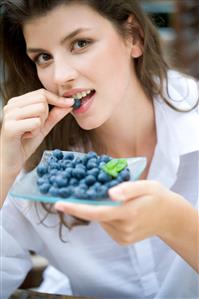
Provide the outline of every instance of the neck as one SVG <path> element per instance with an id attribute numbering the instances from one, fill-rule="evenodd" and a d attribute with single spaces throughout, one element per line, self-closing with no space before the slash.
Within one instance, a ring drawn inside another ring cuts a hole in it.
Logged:
<path id="1" fill-rule="evenodd" d="M 154 150 L 156 143 L 156 138 L 155 117 L 154 112 L 153 105 L 152 101 L 147 98 L 145 94 L 141 94 L 138 101 L 130 101 L 122 103 L 122 110 L 119 106 L 118 113 L 105 124 L 102 127 L 98 128 L 92 133 L 96 144 L 96 149 L 102 148 L 102 151 L 109 155 L 113 157 L 121 157 L 146 156 L 149 162 L 151 161 Z"/>

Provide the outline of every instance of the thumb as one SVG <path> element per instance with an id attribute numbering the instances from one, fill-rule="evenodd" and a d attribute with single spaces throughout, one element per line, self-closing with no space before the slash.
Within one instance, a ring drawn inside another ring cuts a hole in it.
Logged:
<path id="1" fill-rule="evenodd" d="M 68 114 L 72 111 L 73 108 L 67 108 L 53 107 L 51 111 L 49 113 L 48 119 L 46 121 L 44 126 L 43 131 L 45 135 L 46 136 L 56 124 Z"/>

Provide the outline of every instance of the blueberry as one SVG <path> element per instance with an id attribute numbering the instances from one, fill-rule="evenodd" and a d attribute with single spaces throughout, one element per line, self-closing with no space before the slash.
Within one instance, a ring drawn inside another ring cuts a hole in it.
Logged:
<path id="1" fill-rule="evenodd" d="M 69 198 L 67 197 L 71 196 L 71 188 L 69 188 L 63 187 L 59 189 L 59 196 L 63 198 Z"/>
<path id="2" fill-rule="evenodd" d="M 72 153 L 65 153 L 64 155 L 64 159 L 69 160 L 73 160 L 74 158 L 74 154 Z"/>
<path id="3" fill-rule="evenodd" d="M 130 173 L 128 169 L 124 169 L 124 170 L 120 172 L 119 176 L 121 177 L 123 181 L 129 181 L 130 179 Z"/>
<path id="4" fill-rule="evenodd" d="M 101 186 L 100 191 L 99 190 L 97 196 L 101 198 L 106 197 L 108 197 L 108 187 L 106 186 Z"/>
<path id="5" fill-rule="evenodd" d="M 77 187 L 74 192 L 74 195 L 76 198 L 85 199 L 87 198 L 87 193 L 84 191 L 86 190 L 80 187 Z"/>
<path id="6" fill-rule="evenodd" d="M 80 188 L 86 191 L 88 189 L 88 185 L 86 183 L 80 182 L 79 185 Z"/>
<path id="7" fill-rule="evenodd" d="M 79 164 L 83 164 L 83 160 L 82 157 L 78 157 L 75 159 L 76 165 Z"/>
<path id="8" fill-rule="evenodd" d="M 40 192 L 44 194 L 48 193 L 48 192 L 50 188 L 50 184 L 45 182 L 46 183 L 44 183 L 41 185 L 39 187 Z"/>
<path id="9" fill-rule="evenodd" d="M 62 175 L 59 175 L 55 177 L 53 183 L 58 187 L 66 187 L 68 185 L 68 181 L 66 177 L 65 179 Z"/>
<path id="10" fill-rule="evenodd" d="M 49 165 L 50 170 L 51 169 L 55 169 L 60 170 L 61 168 L 61 166 L 56 162 L 51 162 Z"/>
<path id="11" fill-rule="evenodd" d="M 74 103 L 72 107 L 75 109 L 78 109 L 81 105 L 81 100 L 79 99 L 75 99 Z"/>
<path id="12" fill-rule="evenodd" d="M 97 152 L 91 151 L 87 153 L 87 158 L 88 160 L 92 158 L 97 158 L 98 157 L 96 153 Z"/>
<path id="13" fill-rule="evenodd" d="M 42 177 L 44 175 L 48 172 L 48 167 L 46 165 L 42 164 L 40 165 L 38 165 L 36 170 L 38 175 L 38 176 Z"/>
<path id="14" fill-rule="evenodd" d="M 99 167 L 101 170 L 106 163 L 104 162 L 100 162 L 99 165 Z"/>
<path id="15" fill-rule="evenodd" d="M 87 154 L 86 156 L 85 154 L 82 158 L 82 161 L 84 165 L 86 165 L 88 160 Z"/>
<path id="16" fill-rule="evenodd" d="M 98 159 L 94 157 L 92 159 L 91 157 L 88 161 L 88 163 L 93 163 L 98 164 Z"/>
<path id="17" fill-rule="evenodd" d="M 75 178 L 80 179 L 84 178 L 86 174 L 85 170 L 80 167 L 75 167 L 77 168 L 73 169 L 72 173 L 74 177 Z"/>
<path id="18" fill-rule="evenodd" d="M 51 169 L 49 173 L 51 177 L 52 176 L 59 174 L 58 173 L 58 169 Z"/>
<path id="19" fill-rule="evenodd" d="M 97 168 L 97 164 L 91 161 L 92 162 L 88 161 L 87 166 L 88 171 L 89 170 L 95 168 Z"/>
<path id="20" fill-rule="evenodd" d="M 100 162 L 103 162 L 108 163 L 111 159 L 112 158 L 107 155 L 102 155 L 100 158 Z"/>
<path id="21" fill-rule="evenodd" d="M 48 183 L 48 177 L 46 176 L 42 176 L 44 177 L 39 177 L 37 180 L 37 185 L 39 186 L 45 183 Z"/>
<path id="22" fill-rule="evenodd" d="M 118 181 L 115 179 L 111 180 L 111 181 L 107 183 L 108 188 L 111 188 L 117 185 L 118 185 Z"/>
<path id="23" fill-rule="evenodd" d="M 53 162 L 58 162 L 58 159 L 52 155 L 50 155 L 47 159 L 47 163 L 48 165 L 52 163 Z"/>
<path id="24" fill-rule="evenodd" d="M 54 151 L 53 149 L 52 155 L 59 160 L 61 160 L 63 158 L 63 154 L 61 150 L 57 149 L 55 149 Z"/>
<path id="25" fill-rule="evenodd" d="M 97 195 L 94 189 L 89 189 L 86 194 L 88 199 L 96 199 L 97 197 Z"/>
<path id="26" fill-rule="evenodd" d="M 79 182 L 78 181 L 76 178 L 71 178 L 69 181 L 69 185 L 72 186 L 77 186 Z"/>
<path id="27" fill-rule="evenodd" d="M 96 180 L 95 176 L 91 175 L 88 175 L 85 179 L 86 184 L 89 186 L 93 185 L 96 181 Z"/>
<path id="28" fill-rule="evenodd" d="M 102 185 L 100 182 L 95 182 L 93 186 L 91 187 L 97 191 L 99 191 Z"/>
<path id="29" fill-rule="evenodd" d="M 52 186 L 53 185 L 56 177 L 56 175 L 53 175 L 49 177 L 49 182 Z"/>
<path id="30" fill-rule="evenodd" d="M 57 197 L 59 196 L 59 189 L 53 186 L 51 186 L 49 190 L 50 195 Z"/>
<path id="31" fill-rule="evenodd" d="M 63 177 L 66 178 L 71 178 L 72 174 L 73 168 L 69 167 L 70 168 L 66 168 L 63 172 Z"/>
<path id="32" fill-rule="evenodd" d="M 101 171 L 98 176 L 98 180 L 99 182 L 104 183 L 108 182 L 112 180 L 112 177 L 108 174 L 102 171 Z"/>
<path id="33" fill-rule="evenodd" d="M 93 176 L 97 177 L 99 173 L 99 169 L 96 167 L 97 168 L 93 168 L 87 171 L 87 174 L 93 175 Z"/>

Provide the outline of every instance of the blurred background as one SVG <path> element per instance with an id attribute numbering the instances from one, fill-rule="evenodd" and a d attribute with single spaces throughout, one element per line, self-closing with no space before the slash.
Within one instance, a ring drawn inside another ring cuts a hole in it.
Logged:
<path id="1" fill-rule="evenodd" d="M 189 74 L 199 79 L 199 0 L 140 0 L 145 10 L 150 16 L 158 28 L 163 41 L 164 49 L 164 55 L 168 58 L 172 65 Z"/>
<path id="2" fill-rule="evenodd" d="M 149 15 L 157 26 L 163 42 L 163 47 L 166 58 L 170 61 L 172 65 L 192 76 L 199 79 L 199 0 L 140 0 L 141 4 L 143 5 L 144 9 Z M 43 270 L 47 267 L 47 262 L 41 257 L 32 254 L 34 267 L 28 275 L 21 287 L 24 288 L 32 288 L 36 287 L 41 283 Z M 0 98 L 0 121 L 2 116 L 2 101 Z M 0 81 L 1 77 L 1 71 L 0 74 Z"/>

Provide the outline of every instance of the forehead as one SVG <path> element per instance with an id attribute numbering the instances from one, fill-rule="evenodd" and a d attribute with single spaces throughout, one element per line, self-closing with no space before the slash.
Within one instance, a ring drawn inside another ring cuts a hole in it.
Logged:
<path id="1" fill-rule="evenodd" d="M 33 35 L 36 37 L 40 37 L 46 35 L 52 36 L 55 34 L 62 35 L 62 31 L 65 35 L 68 32 L 75 30 L 80 27 L 85 28 L 90 28 L 91 30 L 98 29 L 105 29 L 109 31 L 113 29 L 113 24 L 88 5 L 84 4 L 74 3 L 76 4 L 64 4 L 57 6 L 53 9 L 46 13 L 42 15 L 36 16 L 25 22 L 23 26 L 23 32 L 26 40 L 33 39 Z"/>

